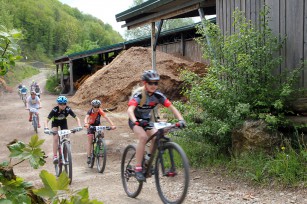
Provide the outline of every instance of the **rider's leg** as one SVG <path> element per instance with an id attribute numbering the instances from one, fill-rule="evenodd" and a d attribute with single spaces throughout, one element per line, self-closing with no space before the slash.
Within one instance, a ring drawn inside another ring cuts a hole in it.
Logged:
<path id="1" fill-rule="evenodd" d="M 92 146 L 93 134 L 87 134 L 88 137 L 87 142 L 87 156 L 90 157 L 91 156 Z"/>
<path id="2" fill-rule="evenodd" d="M 33 121 L 32 120 L 32 114 L 33 114 L 30 110 L 29 113 L 29 122 Z"/>
<path id="3" fill-rule="evenodd" d="M 57 163 L 58 161 L 57 148 L 58 150 L 58 134 L 54 134 L 56 135 L 53 135 L 53 159 L 54 163 Z M 58 127 L 54 127 L 53 126 L 52 131 L 58 131 Z"/>
<path id="4" fill-rule="evenodd" d="M 38 128 L 42 127 L 41 126 L 39 120 L 39 113 L 38 112 L 36 113 L 37 115 Z"/>
<path id="5" fill-rule="evenodd" d="M 156 137 L 153 137 L 150 142 L 151 142 L 149 152 L 150 155 L 153 151 L 154 145 Z M 148 136 L 149 137 L 156 133 L 157 131 L 157 129 L 153 128 L 154 129 L 148 130 L 146 132 Z"/>

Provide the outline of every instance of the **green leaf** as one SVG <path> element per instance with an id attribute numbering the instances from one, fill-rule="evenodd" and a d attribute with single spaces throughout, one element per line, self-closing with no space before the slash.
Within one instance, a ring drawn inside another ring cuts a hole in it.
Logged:
<path id="1" fill-rule="evenodd" d="M 0 199 L 0 204 L 13 204 L 10 200 L 4 199 Z"/>
<path id="2" fill-rule="evenodd" d="M 41 178 L 44 185 L 44 187 L 40 189 L 34 190 L 32 191 L 37 195 L 43 197 L 52 198 L 56 196 L 58 188 L 57 187 L 57 182 L 56 177 L 52 174 L 46 171 L 47 170 L 42 170 L 40 174 L 40 178 Z"/>

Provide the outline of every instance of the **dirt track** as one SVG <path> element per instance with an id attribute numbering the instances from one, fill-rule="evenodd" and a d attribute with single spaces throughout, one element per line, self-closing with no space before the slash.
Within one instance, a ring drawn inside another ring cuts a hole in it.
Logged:
<path id="1" fill-rule="evenodd" d="M 89 169 L 86 164 L 85 143 L 85 130 L 75 134 L 71 137 L 73 158 L 73 179 L 71 187 L 77 189 L 88 187 L 91 198 L 100 200 L 107 204 L 122 203 L 161 203 L 156 190 L 153 178 L 148 180 L 137 199 L 128 198 L 123 190 L 120 178 L 120 161 L 121 153 L 126 145 L 135 142 L 132 132 L 128 129 L 126 112 L 120 112 L 118 113 L 108 113 L 108 116 L 114 121 L 118 128 L 114 131 L 110 131 L 106 133 L 106 137 L 108 148 L 108 156 L 106 169 L 103 174 L 99 174 L 96 169 Z M 191 181 L 188 195 L 186 199 L 185 203 L 230 203 L 234 204 L 239 203 L 307 203 L 307 190 L 303 189 L 296 191 L 280 191 L 272 189 L 262 189 L 249 186 L 246 184 L 211 172 L 207 172 L 203 170 L 191 170 Z M 8 93 L 1 97 L 0 102 L 0 127 L 1 131 L 0 136 L 0 163 L 8 156 L 8 151 L 4 146 L 14 138 L 27 142 L 34 133 L 31 125 L 28 121 L 28 115 L 21 100 L 18 97 L 16 90 L 12 93 Z M 43 169 L 54 172 L 53 166 L 51 161 L 52 155 L 52 151 L 51 146 L 52 142 L 51 137 L 44 134 L 42 127 L 38 133 L 39 137 L 46 140 L 43 147 L 48 156 L 46 165 L 35 171 L 26 163 L 20 165 L 15 168 L 15 174 L 24 177 L 27 181 L 31 181 L 36 186 L 40 186 L 39 172 Z M 42 93 L 42 104 L 43 108 L 40 111 L 41 118 L 45 119 L 52 107 L 56 105 L 56 96 Z M 33 78 L 43 86 L 47 70 L 29 79 L 24 84 L 29 85 Z M 79 118 L 83 121 L 86 110 L 82 110 L 77 107 L 72 106 Z M 73 119 L 69 117 L 69 127 L 73 127 L 77 125 Z"/>

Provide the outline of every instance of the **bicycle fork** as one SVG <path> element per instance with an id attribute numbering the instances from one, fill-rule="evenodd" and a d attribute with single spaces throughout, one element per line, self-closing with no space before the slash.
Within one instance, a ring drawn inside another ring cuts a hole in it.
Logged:
<path id="1" fill-rule="evenodd" d="M 172 149 L 167 149 L 169 148 L 165 149 L 159 150 L 158 156 L 160 159 L 161 167 L 163 175 L 164 176 L 169 177 L 173 177 L 177 175 L 176 170 L 175 164 L 174 161 L 174 157 Z M 169 156 L 169 160 L 171 165 L 169 169 L 167 170 L 166 170 L 164 162 L 163 155 Z"/>

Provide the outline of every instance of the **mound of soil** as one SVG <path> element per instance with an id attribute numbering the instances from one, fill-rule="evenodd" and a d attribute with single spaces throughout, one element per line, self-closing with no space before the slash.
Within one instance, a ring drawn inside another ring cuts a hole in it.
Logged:
<path id="1" fill-rule="evenodd" d="M 95 73 L 95 74 L 88 78 L 79 88 L 70 101 L 75 105 L 88 107 L 93 99 L 98 99 L 102 101 L 104 109 L 105 108 L 117 107 L 118 112 L 126 109 L 129 98 L 134 87 L 138 85 L 142 86 L 141 80 L 141 76 L 144 71 L 151 69 L 151 61 L 152 57 L 151 52 L 151 48 L 133 47 L 124 51 L 119 55 L 109 64 Z M 179 69 L 188 69 L 194 71 L 199 74 L 204 74 L 206 71 L 206 65 L 198 62 L 189 61 L 163 52 L 157 51 L 156 56 L 156 65 L 158 73 L 160 74 L 161 80 L 159 84 L 159 89 L 171 100 L 178 100 L 182 98 L 180 94 L 182 86 L 182 82 L 179 78 Z"/>

